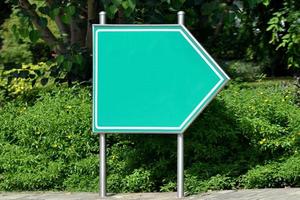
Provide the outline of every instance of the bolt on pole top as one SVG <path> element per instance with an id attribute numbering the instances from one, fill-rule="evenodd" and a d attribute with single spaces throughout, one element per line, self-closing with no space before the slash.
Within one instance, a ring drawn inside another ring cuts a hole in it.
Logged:
<path id="1" fill-rule="evenodd" d="M 99 11 L 99 23 L 102 24 L 106 24 L 106 12 L 105 11 L 101 11 L 100 13 Z"/>
<path id="2" fill-rule="evenodd" d="M 184 11 L 180 11 L 177 13 L 178 19 L 178 24 L 183 25 L 184 25 L 184 20 L 185 12 Z"/>

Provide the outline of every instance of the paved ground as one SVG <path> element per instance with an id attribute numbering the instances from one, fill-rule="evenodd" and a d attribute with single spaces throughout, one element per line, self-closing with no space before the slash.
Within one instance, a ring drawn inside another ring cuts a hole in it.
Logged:
<path id="1" fill-rule="evenodd" d="M 186 197 L 183 199 L 194 200 L 300 200 L 300 188 L 288 188 L 284 189 L 267 189 L 245 190 L 230 190 L 211 192 Z M 4 192 L 0 192 L 0 200 L 100 200 L 98 194 L 94 193 L 77 193 L 55 192 L 10 192 L 12 193 Z M 125 200 L 169 200 L 176 199 L 176 193 L 130 193 L 126 194 L 109 195 L 106 199 L 115 200 L 119 199 L 120 200 L 124 199 Z"/>

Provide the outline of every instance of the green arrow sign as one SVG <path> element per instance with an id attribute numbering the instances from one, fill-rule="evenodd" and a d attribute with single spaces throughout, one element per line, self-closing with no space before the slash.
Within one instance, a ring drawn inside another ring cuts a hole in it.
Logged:
<path id="1" fill-rule="evenodd" d="M 93 25 L 93 53 L 94 57 L 93 90 L 93 131 L 108 133 L 183 133 L 184 131 L 225 84 L 230 79 L 184 26 L 180 25 Z"/>

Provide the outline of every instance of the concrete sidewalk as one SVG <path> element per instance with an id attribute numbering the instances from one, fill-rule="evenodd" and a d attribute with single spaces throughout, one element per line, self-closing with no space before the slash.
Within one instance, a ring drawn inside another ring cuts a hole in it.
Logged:
<path id="1" fill-rule="evenodd" d="M 183 199 L 204 200 L 300 200 L 300 188 L 287 188 L 285 189 L 265 189 L 243 190 L 231 190 L 217 191 L 188 196 Z M 0 200 L 98 200 L 100 199 L 97 193 L 79 193 L 57 192 L 0 192 Z M 176 199 L 176 193 L 129 193 L 125 194 L 108 195 L 106 199 L 117 200 L 117 199 L 122 200 L 169 200 Z"/>

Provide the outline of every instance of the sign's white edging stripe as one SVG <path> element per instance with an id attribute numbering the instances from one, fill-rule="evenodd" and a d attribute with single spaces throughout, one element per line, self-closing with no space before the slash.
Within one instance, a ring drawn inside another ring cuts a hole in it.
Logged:
<path id="1" fill-rule="evenodd" d="M 196 51 L 202 58 L 217 75 L 219 78 L 223 80 L 223 78 L 219 73 L 211 64 L 207 59 L 194 44 L 194 42 L 193 44 L 191 40 L 190 42 L 190 39 L 186 36 L 182 30 L 180 30 L 180 32 L 182 35 L 190 44 Z"/>
<path id="2" fill-rule="evenodd" d="M 94 130 L 95 124 L 95 120 L 94 118 L 96 117 L 95 112 L 95 105 L 94 101 L 95 97 L 95 92 L 94 90 L 92 96 L 93 100 L 92 107 L 93 111 L 92 126 L 93 132 L 97 132 Z M 94 66 L 95 60 L 95 56 L 96 55 L 92 55 L 93 61 L 93 74 L 92 76 L 93 82 L 92 86 L 93 84 L 93 90 L 95 87 L 95 64 Z M 92 33 L 94 33 L 94 31 L 95 27 L 93 25 L 92 27 Z M 93 34 L 92 40 L 95 41 L 95 35 Z M 93 45 L 93 54 L 94 54 L 95 49 L 95 45 Z"/>
<path id="3" fill-rule="evenodd" d="M 229 81 L 230 79 L 230 78 L 224 71 L 215 61 L 210 55 L 203 47 L 196 39 L 188 30 L 184 25 L 180 25 L 185 31 L 193 40 L 200 48 L 210 59 L 214 64 L 222 73 Z"/>
<path id="4" fill-rule="evenodd" d="M 97 116 L 95 112 L 97 111 L 97 104 L 93 105 L 95 106 L 94 112 L 95 120 L 95 123 L 93 119 L 93 122 L 96 126 L 97 129 L 101 129 L 105 130 L 110 129 L 120 130 L 125 129 L 139 130 L 141 129 L 148 130 L 146 129 L 153 130 L 181 130 L 184 126 L 193 116 L 202 105 L 210 96 L 215 89 L 224 81 L 224 79 L 219 73 L 211 64 L 207 59 L 199 50 L 195 45 L 187 36 L 182 30 L 178 29 L 123 29 L 106 29 L 102 30 L 97 30 L 95 34 L 96 40 L 96 55 L 99 55 L 98 54 L 98 32 L 180 32 L 182 35 L 196 51 L 203 59 L 215 73 L 220 79 L 218 82 L 194 109 L 182 123 L 179 127 L 155 127 L 133 126 L 134 127 L 126 126 L 100 126 L 96 123 L 98 122 Z M 198 42 L 189 32 L 184 26 L 181 26 L 189 35 L 200 48 L 203 52 L 204 51 L 211 60 L 218 68 L 222 73 L 224 75 L 229 79 L 229 78 L 219 66 L 210 56 L 205 50 Z M 96 56 L 95 66 L 96 82 L 98 79 L 98 57 Z M 94 87 L 96 87 L 95 92 L 96 93 L 94 97 L 97 98 L 98 86 L 97 82 Z"/>

